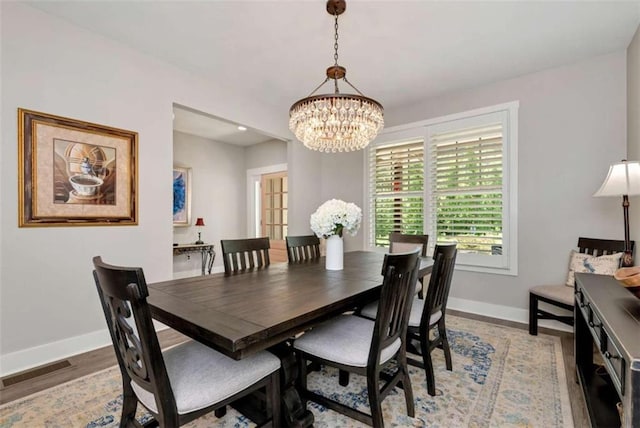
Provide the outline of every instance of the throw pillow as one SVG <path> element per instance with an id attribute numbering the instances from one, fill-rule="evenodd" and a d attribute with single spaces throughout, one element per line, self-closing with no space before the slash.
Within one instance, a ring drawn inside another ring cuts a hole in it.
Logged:
<path id="1" fill-rule="evenodd" d="M 567 286 L 573 287 L 575 279 L 574 274 L 575 272 L 584 273 L 589 273 L 605 275 L 613 275 L 619 267 L 622 253 L 618 253 L 599 256 L 593 256 L 588 254 L 580 253 L 574 250 L 571 250 L 571 254 L 568 275 L 566 283 Z"/>

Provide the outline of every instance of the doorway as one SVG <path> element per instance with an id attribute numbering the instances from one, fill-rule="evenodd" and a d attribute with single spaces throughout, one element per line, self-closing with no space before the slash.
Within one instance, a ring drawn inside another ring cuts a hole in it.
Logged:
<path id="1" fill-rule="evenodd" d="M 270 259 L 271 263 L 287 262 L 286 243 L 285 239 L 288 233 L 288 193 L 289 187 L 287 171 L 287 164 L 277 164 L 264 167 L 247 170 L 247 180 L 248 236 L 255 237 L 268 237 L 270 241 Z"/>
<path id="2" fill-rule="evenodd" d="M 261 177 L 260 220 L 261 230 L 261 236 L 267 236 L 270 240 L 270 258 L 272 263 L 281 262 L 286 262 L 287 258 L 285 238 L 287 236 L 288 218 L 288 177 L 286 171 L 276 172 L 277 173 L 263 174 Z"/>

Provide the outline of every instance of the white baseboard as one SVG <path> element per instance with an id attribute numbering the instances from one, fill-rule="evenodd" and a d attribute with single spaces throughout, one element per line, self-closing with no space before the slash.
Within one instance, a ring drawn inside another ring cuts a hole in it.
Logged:
<path id="1" fill-rule="evenodd" d="M 1 377 L 26 370 L 106 346 L 111 346 L 111 341 L 108 329 L 102 330 L 18 351 L 0 356 L 0 373 Z M 448 301 L 448 308 L 464 312 L 521 323 L 528 325 L 528 310 L 524 309 L 452 297 Z M 572 328 L 552 320 L 541 320 L 539 326 L 565 331 L 572 332 Z M 168 327 L 160 323 L 155 323 L 156 330 L 160 331 Z M 223 266 L 214 270 L 224 271 Z"/>
<path id="2" fill-rule="evenodd" d="M 448 300 L 447 308 L 464 312 L 491 317 L 503 320 L 511 321 L 528 325 L 529 313 L 528 309 L 516 308 L 508 306 L 494 304 L 458 298 L 451 296 Z M 565 324 L 551 320 L 539 320 L 538 326 L 568 332 L 573 332 L 573 328 Z"/>
<path id="3" fill-rule="evenodd" d="M 90 333 L 18 351 L 0 356 L 0 377 L 2 377 L 27 370 L 57 361 L 79 354 L 95 350 L 107 346 L 113 346 L 108 329 L 103 330 L 97 331 Z M 169 327 L 165 325 L 154 321 L 154 325 L 157 331 L 163 330 Z"/>
<path id="4" fill-rule="evenodd" d="M 112 344 L 108 330 L 103 330 L 90 333 L 14 352 L 0 356 L 0 376 L 4 376 L 46 364 L 78 354 L 106 346 Z"/>

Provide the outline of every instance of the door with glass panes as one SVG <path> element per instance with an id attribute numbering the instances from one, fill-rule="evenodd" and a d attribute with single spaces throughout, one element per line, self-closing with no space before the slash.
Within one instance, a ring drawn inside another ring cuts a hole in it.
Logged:
<path id="1" fill-rule="evenodd" d="M 288 202 L 288 186 L 287 171 L 262 175 L 261 182 L 261 236 L 267 236 L 270 240 L 270 259 L 271 263 L 283 262 L 287 261 L 286 247 L 285 238 L 287 234 Z"/>

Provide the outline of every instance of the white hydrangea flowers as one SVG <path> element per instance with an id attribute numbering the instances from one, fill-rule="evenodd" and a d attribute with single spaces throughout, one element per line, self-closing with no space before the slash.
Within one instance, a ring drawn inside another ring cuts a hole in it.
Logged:
<path id="1" fill-rule="evenodd" d="M 327 238 L 333 235 L 343 236 L 343 230 L 353 236 L 356 234 L 360 227 L 362 219 L 362 211 L 358 206 L 353 203 L 349 203 L 336 199 L 331 199 L 322 204 L 310 218 L 310 225 L 313 232 L 319 237 Z"/>

